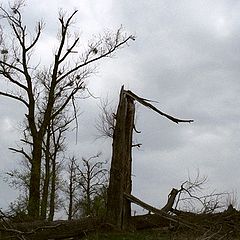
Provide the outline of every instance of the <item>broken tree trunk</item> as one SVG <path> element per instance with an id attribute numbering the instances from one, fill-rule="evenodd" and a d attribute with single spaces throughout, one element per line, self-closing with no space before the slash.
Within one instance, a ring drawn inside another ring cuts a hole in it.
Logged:
<path id="1" fill-rule="evenodd" d="M 145 106 L 151 109 L 161 115 L 178 124 L 179 123 L 186 122 L 190 123 L 194 120 L 184 120 L 173 117 L 161 111 L 148 102 L 152 101 L 138 96 L 129 90 L 125 91 L 123 85 L 120 93 L 120 98 L 116 116 L 116 123 L 114 129 L 113 137 L 112 160 L 111 165 L 109 186 L 108 190 L 107 205 L 107 221 L 114 225 L 120 229 L 125 229 L 129 227 L 129 220 L 131 216 L 131 204 L 128 198 L 124 198 L 124 193 L 131 194 L 132 185 L 131 180 L 132 149 L 132 135 L 134 127 L 134 121 L 135 109 L 134 100 Z"/>
<path id="2" fill-rule="evenodd" d="M 113 147 L 111 167 L 110 174 L 110 181 L 108 190 L 107 209 L 107 220 L 118 228 L 121 229 L 125 229 L 128 225 L 129 218 L 131 217 L 131 205 L 130 201 L 123 196 L 125 192 L 131 194 L 132 185 L 131 181 L 132 145 L 132 134 L 134 126 L 134 121 L 135 107 L 134 102 L 132 98 L 125 94 L 124 88 L 122 86 L 118 108 L 116 116 L 116 123 L 113 136 Z"/>
<path id="3" fill-rule="evenodd" d="M 178 190 L 174 188 L 173 188 L 168 196 L 168 200 L 166 204 L 161 210 L 165 212 L 168 212 L 172 210 L 173 208 L 174 203 L 178 193 L 179 193 L 179 190 Z"/>

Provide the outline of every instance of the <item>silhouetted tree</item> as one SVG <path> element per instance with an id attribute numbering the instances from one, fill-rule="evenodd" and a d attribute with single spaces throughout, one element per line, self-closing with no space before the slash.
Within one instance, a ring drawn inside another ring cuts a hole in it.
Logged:
<path id="1" fill-rule="evenodd" d="M 86 90 L 85 81 L 94 72 L 96 67 L 95 63 L 101 59 L 112 56 L 116 50 L 122 47 L 130 40 L 134 40 L 134 36 L 128 36 L 123 34 L 119 28 L 115 34 L 108 32 L 88 43 L 88 46 L 84 52 L 80 54 L 78 46 L 80 39 L 76 34 L 71 34 L 71 26 L 77 11 L 68 16 L 60 11 L 59 16 L 60 29 L 58 36 L 59 43 L 54 54 L 52 63 L 47 67 L 43 67 L 33 62 L 34 50 L 40 39 L 44 24 L 41 21 L 37 23 L 35 35 L 30 33 L 23 20 L 23 16 L 21 12 L 22 1 L 18 1 L 8 10 L 2 5 L 0 6 L 1 14 L 1 24 L 8 25 L 11 31 L 1 31 L 1 43 L 0 74 L 3 80 L 7 82 L 10 90 L 1 90 L 0 95 L 6 97 L 13 99 L 24 105 L 26 108 L 25 120 L 29 129 L 32 146 L 31 156 L 27 157 L 31 165 L 30 178 L 28 208 L 28 215 L 34 218 L 38 218 L 40 214 L 40 183 L 44 140 L 51 122 L 59 116 L 60 116 L 65 109 L 71 110 L 77 96 Z M 75 55 L 79 56 L 76 58 L 72 57 Z M 21 153 L 25 155 L 24 149 Z"/>

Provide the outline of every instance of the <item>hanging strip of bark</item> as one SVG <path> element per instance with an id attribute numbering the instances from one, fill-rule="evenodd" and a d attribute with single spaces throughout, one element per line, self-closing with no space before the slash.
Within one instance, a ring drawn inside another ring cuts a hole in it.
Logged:
<path id="1" fill-rule="evenodd" d="M 133 99 L 137 101 L 143 105 L 149 108 L 163 116 L 174 122 L 178 124 L 179 123 L 190 123 L 194 121 L 195 120 L 189 120 L 179 119 L 165 113 L 161 111 L 155 107 L 151 104 L 148 102 L 152 100 L 145 99 L 138 96 L 129 90 L 127 91 L 124 90 L 124 93 L 131 97 Z"/>

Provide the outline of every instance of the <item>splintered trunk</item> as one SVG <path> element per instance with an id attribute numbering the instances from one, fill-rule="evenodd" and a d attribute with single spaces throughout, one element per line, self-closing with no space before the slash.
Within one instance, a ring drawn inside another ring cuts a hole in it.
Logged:
<path id="1" fill-rule="evenodd" d="M 174 188 L 173 188 L 168 196 L 168 200 L 166 204 L 161 210 L 165 212 L 168 212 L 172 210 L 173 208 L 174 203 L 177 196 L 180 191 Z"/>
<path id="2" fill-rule="evenodd" d="M 114 128 L 112 149 L 112 158 L 109 184 L 107 202 L 107 221 L 114 225 L 120 229 L 125 229 L 129 227 L 129 219 L 131 215 L 131 207 L 130 202 L 132 199 L 125 196 L 130 196 L 132 187 L 131 178 L 132 149 L 132 135 L 134 127 L 134 120 L 135 108 L 134 101 L 138 102 L 144 106 L 149 108 L 177 124 L 183 122 L 191 123 L 193 120 L 178 119 L 161 111 L 152 105 L 149 100 L 138 96 L 129 90 L 126 92 L 122 86 L 116 118 L 116 123 Z M 167 205 L 165 207 L 161 212 L 168 211 L 171 209 L 177 194 L 175 190 L 170 193 Z"/>
<path id="3" fill-rule="evenodd" d="M 41 166 L 42 148 L 41 141 L 38 140 L 34 142 L 33 147 L 33 155 L 31 167 L 30 184 L 29 194 L 28 209 L 28 214 L 31 218 L 36 219 L 40 218 L 39 217 L 40 203 L 40 186 L 41 170 Z"/>
<path id="4" fill-rule="evenodd" d="M 134 124 L 135 105 L 132 98 L 128 97 L 124 92 L 123 86 L 120 95 L 120 99 L 116 116 L 116 123 L 113 136 L 113 149 L 108 192 L 107 203 L 107 220 L 118 227 L 120 229 L 125 229 L 128 227 L 129 219 L 131 215 L 131 205 L 130 201 L 124 198 L 124 193 L 131 194 L 132 187 L 131 178 L 132 146 L 132 136 Z"/>

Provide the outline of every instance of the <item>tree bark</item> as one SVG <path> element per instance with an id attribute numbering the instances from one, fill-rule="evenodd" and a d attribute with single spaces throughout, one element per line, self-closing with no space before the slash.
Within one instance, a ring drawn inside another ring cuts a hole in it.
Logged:
<path id="1" fill-rule="evenodd" d="M 51 221 L 53 221 L 55 209 L 55 204 L 56 188 L 56 161 L 55 157 L 53 157 L 52 162 L 52 168 L 51 185 L 50 202 L 50 207 L 48 220 Z"/>
<path id="2" fill-rule="evenodd" d="M 41 139 L 36 139 L 33 145 L 33 156 L 31 168 L 30 183 L 29 195 L 28 210 L 28 214 L 31 218 L 36 219 L 40 218 L 39 217 L 40 199 L 40 185 L 41 171 L 41 167 L 42 147 L 42 143 Z"/>
<path id="3" fill-rule="evenodd" d="M 46 141 L 45 158 L 45 169 L 44 180 L 42 196 L 41 203 L 41 219 L 46 219 L 47 213 L 48 202 L 49 192 L 50 174 L 50 140 L 51 132 L 49 127 L 47 131 Z"/>
<path id="4" fill-rule="evenodd" d="M 168 200 L 166 204 L 161 210 L 165 212 L 168 212 L 172 210 L 174 203 L 178 193 L 179 193 L 179 190 L 178 190 L 174 188 L 173 188 L 168 196 Z"/>
<path id="5" fill-rule="evenodd" d="M 74 193 L 73 188 L 73 163 L 71 163 L 71 168 L 69 187 L 69 199 L 68 214 L 68 220 L 72 220 L 73 214 L 73 191 Z"/>
<path id="6" fill-rule="evenodd" d="M 118 227 L 119 229 L 123 229 L 128 227 L 128 220 L 131 215 L 131 204 L 128 198 L 124 198 L 124 193 L 131 194 L 132 185 L 131 180 L 132 146 L 132 135 L 134 127 L 134 122 L 135 108 L 134 101 L 137 101 L 141 104 L 151 109 L 161 115 L 176 123 L 186 122 L 190 123 L 194 120 L 185 120 L 176 118 L 165 113 L 161 111 L 148 102 L 151 100 L 139 97 L 135 94 L 129 90 L 125 91 L 123 85 L 120 94 L 120 98 L 117 112 L 116 117 L 116 124 L 114 130 L 113 136 L 112 153 L 112 160 L 111 165 L 109 186 L 108 190 L 107 207 L 107 220 Z M 175 198 L 173 194 L 169 200 L 166 210 L 169 206 L 173 204 Z"/>
<path id="7" fill-rule="evenodd" d="M 49 191 L 50 175 L 50 163 L 48 158 L 48 160 L 46 159 L 45 173 L 43 189 L 41 203 L 41 219 L 46 219 L 47 213 L 48 201 Z"/>

